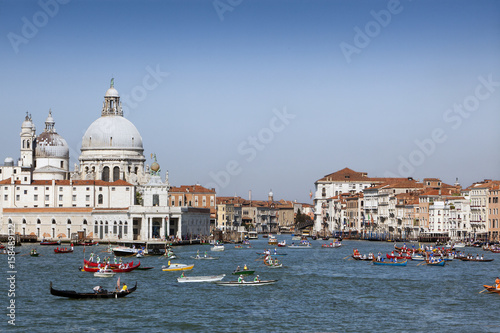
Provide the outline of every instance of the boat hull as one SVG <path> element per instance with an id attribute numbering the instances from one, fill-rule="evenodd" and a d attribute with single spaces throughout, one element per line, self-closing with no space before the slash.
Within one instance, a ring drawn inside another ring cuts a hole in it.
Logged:
<path id="1" fill-rule="evenodd" d="M 253 270 L 242 270 L 238 271 L 232 272 L 233 275 L 250 275 L 254 274 L 255 271 Z"/>
<path id="2" fill-rule="evenodd" d="M 130 294 L 135 291 L 136 291 L 137 287 L 137 282 L 133 288 L 131 288 L 124 292 L 120 291 L 119 292 L 113 291 L 115 292 L 92 293 L 77 293 L 76 291 L 66 290 L 61 290 L 53 289 L 51 281 L 50 286 L 50 291 L 52 295 L 62 297 L 66 297 L 76 299 L 87 299 L 110 298 L 121 298 L 126 296 Z"/>
<path id="3" fill-rule="evenodd" d="M 200 276 L 180 277 L 176 280 L 180 283 L 186 283 L 213 282 L 222 280 L 225 276 L 225 274 L 220 274 L 222 275 L 206 276 Z"/>
<path id="4" fill-rule="evenodd" d="M 407 265 L 407 261 L 406 260 L 402 262 L 398 262 L 382 261 L 373 261 L 374 266 L 375 265 L 392 266 L 405 266 Z"/>
<path id="5" fill-rule="evenodd" d="M 217 282 L 214 283 L 221 286 L 255 286 L 270 285 L 275 283 L 279 280 L 263 280 L 258 282 L 252 281 L 247 281 L 241 282 L 235 281 L 221 282 L 223 281 Z"/>
<path id="6" fill-rule="evenodd" d="M 169 266 L 161 269 L 163 270 L 161 271 L 178 271 L 189 270 L 193 269 L 194 265 L 195 264 L 189 265 L 173 264 Z"/>

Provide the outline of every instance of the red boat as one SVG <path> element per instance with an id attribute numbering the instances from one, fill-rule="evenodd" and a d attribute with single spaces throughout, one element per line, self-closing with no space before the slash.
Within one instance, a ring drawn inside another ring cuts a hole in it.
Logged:
<path id="1" fill-rule="evenodd" d="M 84 260 L 84 265 L 91 267 L 99 267 L 99 265 L 107 265 L 104 263 L 98 263 L 86 260 L 85 258 Z M 112 268 L 117 268 L 121 265 L 119 264 L 109 263 L 108 266 Z M 124 263 L 122 264 L 126 266 L 124 267 L 132 267 L 133 265 L 133 261 L 128 263 Z"/>
<path id="2" fill-rule="evenodd" d="M 60 245 L 60 241 L 43 241 L 39 243 L 41 244 L 39 245 Z"/>
<path id="3" fill-rule="evenodd" d="M 61 249 L 58 248 L 54 249 L 54 252 L 57 253 L 72 253 L 73 251 L 73 249 Z"/>
<path id="4" fill-rule="evenodd" d="M 111 270 L 116 273 L 124 273 L 132 271 L 140 266 L 140 261 L 137 265 L 121 269 L 112 267 Z M 86 265 L 83 268 L 84 271 L 89 272 L 94 272 L 92 273 L 98 272 L 100 268 L 96 267 L 90 267 Z"/>

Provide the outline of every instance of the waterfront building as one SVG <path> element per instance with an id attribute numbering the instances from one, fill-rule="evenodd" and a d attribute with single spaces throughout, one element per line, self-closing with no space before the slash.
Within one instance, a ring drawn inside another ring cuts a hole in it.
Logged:
<path id="1" fill-rule="evenodd" d="M 30 235 L 39 239 L 49 238 L 66 240 L 88 238 L 109 241 L 146 241 L 160 239 L 205 236 L 210 234 L 211 207 L 215 210 L 215 191 L 193 187 L 172 188 L 168 181 L 168 171 L 164 182 L 160 175 L 160 169 L 155 156 L 150 168 L 145 162 L 142 139 L 136 127 L 123 116 L 119 95 L 112 83 L 105 95 L 101 116 L 89 126 L 82 139 L 80 162 L 73 172 L 69 172 L 69 149 L 65 140 L 57 133 L 51 110 L 46 118 L 44 131 L 38 137 L 31 117 L 28 113 L 21 125 L 20 142 L 21 156 L 15 164 L 13 158 L 7 157 L 0 169 L 0 232 L 5 234 L 10 226 L 20 235 Z M 171 196 L 178 199 L 179 192 L 184 192 L 182 201 L 171 201 Z M 197 194 L 209 192 L 203 196 Z"/>
<path id="2" fill-rule="evenodd" d="M 494 185 L 489 189 L 488 198 L 488 238 L 492 241 L 500 241 L 500 223 L 499 225 L 500 215 L 499 211 L 500 207 L 499 198 L 500 185 Z"/>
<path id="3" fill-rule="evenodd" d="M 328 201 L 340 195 L 347 194 L 353 194 L 358 193 L 373 186 L 380 185 L 389 182 L 395 182 L 404 180 L 407 178 L 381 178 L 377 177 L 373 178 L 369 177 L 367 173 L 354 171 L 348 168 L 343 169 L 327 175 L 315 182 L 314 202 L 315 210 L 315 221 L 314 230 L 319 231 L 323 229 L 326 222 L 329 230 L 340 230 L 331 224 L 340 222 L 332 218 L 331 212 L 327 210 L 339 205 L 331 205 Z M 372 211 L 375 204 L 370 200 L 374 199 L 370 198 L 369 207 Z M 346 221 L 342 220 L 340 223 L 343 226 Z M 329 216 L 324 215 L 328 212 Z M 337 215 L 343 215 L 340 213 Z"/>

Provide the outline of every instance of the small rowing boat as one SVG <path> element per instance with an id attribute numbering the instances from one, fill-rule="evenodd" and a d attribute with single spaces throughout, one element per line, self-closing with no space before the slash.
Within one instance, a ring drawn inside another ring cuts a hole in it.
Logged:
<path id="1" fill-rule="evenodd" d="M 386 260 L 388 261 L 373 261 L 373 264 L 376 265 L 393 266 L 406 266 L 407 264 L 407 260 L 402 261 L 398 262 L 390 261 Z"/>
<path id="2" fill-rule="evenodd" d="M 253 270 L 237 270 L 231 273 L 234 275 L 250 275 L 254 274 L 255 271 Z"/>
<path id="3" fill-rule="evenodd" d="M 446 262 L 445 260 L 440 260 L 432 262 L 427 260 L 425 264 L 431 266 L 445 266 Z"/>
<path id="4" fill-rule="evenodd" d="M 41 240 L 40 245 L 60 245 L 60 241 L 42 241 Z"/>
<path id="5" fill-rule="evenodd" d="M 217 260 L 220 258 L 218 257 L 206 256 L 202 256 L 196 255 L 198 256 L 191 256 L 192 259 L 199 260 Z"/>
<path id="6" fill-rule="evenodd" d="M 105 270 L 100 270 L 94 273 L 94 276 L 97 277 L 102 277 L 104 278 L 109 277 L 113 277 L 116 273 L 111 270 L 112 269 L 109 269 Z"/>
<path id="7" fill-rule="evenodd" d="M 494 260 L 495 259 L 482 259 L 472 258 L 460 257 L 462 258 L 458 258 L 462 261 L 466 261 L 481 262 L 490 262 Z"/>
<path id="8" fill-rule="evenodd" d="M 257 286 L 268 285 L 276 283 L 279 280 L 263 280 L 259 281 L 244 281 L 240 282 L 236 281 L 232 281 L 222 282 L 224 281 L 215 282 L 215 284 L 222 286 Z"/>
<path id="9" fill-rule="evenodd" d="M 500 289 L 496 289 L 495 286 L 483 285 L 484 289 L 485 287 L 487 291 L 491 293 L 499 293 L 500 295 Z"/>
<path id="10" fill-rule="evenodd" d="M 58 248 L 54 249 L 54 252 L 57 253 L 72 253 L 73 251 L 73 249 L 61 249 Z"/>
<path id="11" fill-rule="evenodd" d="M 162 266 L 162 271 L 178 271 L 189 270 L 193 269 L 194 265 L 195 264 L 188 265 L 184 264 L 174 263 L 170 264 L 170 261 L 168 266 Z"/>
<path id="12" fill-rule="evenodd" d="M 213 282 L 222 280 L 225 276 L 225 274 L 220 274 L 222 275 L 204 276 L 185 276 L 177 278 L 178 283 L 197 282 Z"/>

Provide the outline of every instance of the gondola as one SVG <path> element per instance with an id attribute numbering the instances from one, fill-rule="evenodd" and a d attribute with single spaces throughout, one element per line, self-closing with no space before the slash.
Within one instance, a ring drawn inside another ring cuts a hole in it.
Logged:
<path id="1" fill-rule="evenodd" d="M 135 291 L 137 288 L 137 281 L 135 286 L 131 288 L 126 291 L 117 291 L 109 292 L 105 290 L 101 292 L 81 293 L 77 293 L 76 291 L 68 290 L 57 290 L 52 287 L 52 282 L 50 282 L 50 293 L 55 296 L 72 298 L 77 299 L 86 299 L 93 298 L 91 299 L 102 298 L 119 298 L 124 297 Z"/>
<path id="2" fill-rule="evenodd" d="M 60 245 L 60 241 L 42 241 L 41 240 L 40 245 Z"/>
<path id="3" fill-rule="evenodd" d="M 124 268 L 120 268 L 110 267 L 111 270 L 116 273 L 125 273 L 133 271 L 133 270 L 138 268 L 141 264 L 140 261 L 137 265 L 133 266 L 126 267 Z M 85 264 L 82 271 L 95 273 L 95 272 L 99 271 L 100 268 L 98 267 L 90 267 L 86 265 Z"/>
<path id="4" fill-rule="evenodd" d="M 465 261 L 484 262 L 490 262 L 494 260 L 495 259 L 472 259 L 464 257 L 463 258 L 459 258 L 460 260 Z"/>

